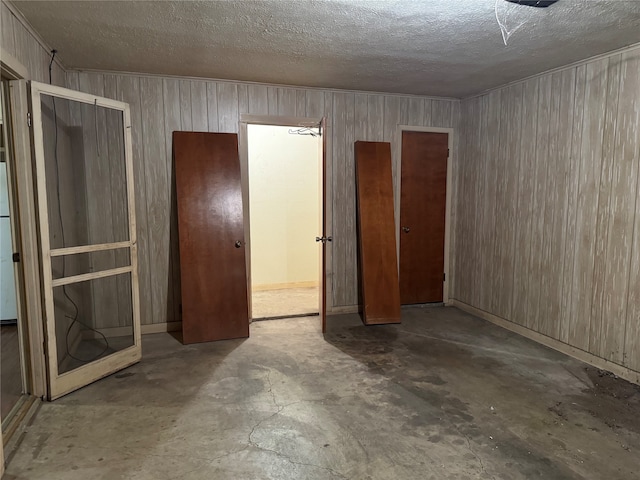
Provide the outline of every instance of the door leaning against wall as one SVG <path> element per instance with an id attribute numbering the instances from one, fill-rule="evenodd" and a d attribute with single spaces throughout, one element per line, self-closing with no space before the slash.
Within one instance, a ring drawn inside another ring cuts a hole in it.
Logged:
<path id="1" fill-rule="evenodd" d="M 129 106 L 124 103 L 59 87 L 30 82 L 37 186 L 37 205 L 40 231 L 43 289 L 46 318 L 48 373 L 48 398 L 54 399 L 139 361 L 141 357 L 141 350 L 133 173 Z"/>

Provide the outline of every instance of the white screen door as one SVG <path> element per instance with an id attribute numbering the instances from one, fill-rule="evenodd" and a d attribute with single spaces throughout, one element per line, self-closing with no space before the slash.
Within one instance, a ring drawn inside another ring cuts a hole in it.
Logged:
<path id="1" fill-rule="evenodd" d="M 125 103 L 31 81 L 32 119 L 36 168 L 39 224 L 40 228 L 49 379 L 49 398 L 54 399 L 141 360 L 141 351 L 133 174 L 129 107 Z"/>

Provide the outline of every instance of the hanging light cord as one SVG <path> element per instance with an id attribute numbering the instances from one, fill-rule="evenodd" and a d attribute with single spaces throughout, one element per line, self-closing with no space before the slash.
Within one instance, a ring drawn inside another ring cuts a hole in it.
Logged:
<path id="1" fill-rule="evenodd" d="M 67 355 L 73 359 L 85 364 L 93 361 L 101 357 L 109 348 L 109 344 L 105 335 L 101 332 L 85 324 L 78 319 L 79 313 L 79 309 L 76 303 L 67 292 L 67 286 L 63 284 L 62 289 L 64 296 L 73 306 L 74 310 L 73 315 L 64 315 L 68 318 L 72 320 L 66 331 L 65 338 L 65 346 Z M 100 335 L 105 344 L 104 348 L 100 353 L 89 359 L 83 359 L 76 356 L 71 353 L 69 347 L 69 337 L 71 330 L 76 323 L 95 333 Z M 53 103 L 54 137 L 54 157 L 56 176 L 56 193 L 58 216 L 60 226 L 62 245 L 66 246 L 60 194 L 60 176 L 58 154 L 58 131 L 57 114 L 55 96 L 51 96 Z M 57 52 L 55 49 L 51 51 L 51 59 L 49 65 L 49 84 L 52 84 L 52 65 Z M 62 276 L 64 279 L 66 272 L 66 257 L 62 256 Z M 97 143 L 97 132 L 96 130 L 96 145 Z"/>

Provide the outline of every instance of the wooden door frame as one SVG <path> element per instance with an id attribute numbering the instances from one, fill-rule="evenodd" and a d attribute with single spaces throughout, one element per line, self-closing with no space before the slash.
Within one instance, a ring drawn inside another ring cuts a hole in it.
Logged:
<path id="1" fill-rule="evenodd" d="M 18 320 L 24 329 L 21 333 L 21 355 L 23 385 L 26 389 L 26 393 L 18 402 L 18 409 L 9 423 L 5 437 L 0 430 L 0 478 L 4 472 L 5 454 L 10 454 L 16 447 L 19 441 L 18 429 L 25 425 L 35 412 L 34 406 L 38 400 L 44 398 L 47 393 L 43 319 L 40 287 L 41 283 L 34 182 L 32 166 L 30 130 L 28 124 L 29 101 L 26 81 L 30 78 L 28 69 L 12 55 L 0 46 L 0 68 L 3 77 L 9 81 L 8 95 L 5 99 L 9 107 L 10 115 L 5 121 L 11 121 L 12 144 L 14 165 L 7 171 L 15 205 L 15 215 L 13 222 L 18 230 L 15 234 L 19 242 L 17 249 L 21 254 L 21 266 L 16 284 L 16 293 L 18 297 Z"/>
<path id="2" fill-rule="evenodd" d="M 21 281 L 17 287 L 21 290 L 22 300 L 18 302 L 19 314 L 26 329 L 23 357 L 26 358 L 27 392 L 35 397 L 43 398 L 47 394 L 46 371 L 46 358 L 44 348 L 44 333 L 38 233 L 31 142 L 31 134 L 28 122 L 29 107 L 28 90 L 26 81 L 30 78 L 28 69 L 2 47 L 1 52 L 1 65 L 4 76 L 10 80 L 8 104 L 10 105 L 11 113 L 15 168 L 12 173 L 14 182 L 17 216 L 16 221 L 19 226 L 19 234 L 22 269 Z"/>
<path id="3" fill-rule="evenodd" d="M 445 230 L 444 269 L 445 278 L 443 282 L 443 304 L 449 304 L 449 285 L 451 284 L 450 257 L 452 236 L 451 235 L 452 192 L 453 184 L 453 166 L 455 153 L 453 148 L 454 132 L 453 128 L 415 126 L 405 125 L 398 125 L 397 130 L 397 140 L 396 150 L 397 172 L 395 182 L 395 192 L 394 196 L 398 269 L 400 260 L 400 220 L 402 153 L 402 133 L 405 131 L 413 132 L 436 133 L 446 133 L 448 136 L 448 142 L 449 156 L 447 162 L 446 197 Z"/>
<path id="4" fill-rule="evenodd" d="M 251 280 L 251 246 L 249 208 L 248 148 L 248 125 L 290 126 L 303 124 L 307 125 L 320 123 L 323 117 L 306 117 L 284 116 L 241 114 L 240 116 L 238 133 L 239 137 L 239 152 L 241 168 L 241 175 L 243 206 L 243 211 L 247 273 L 248 291 L 250 313 L 252 309 L 251 299 L 252 295 Z M 325 196 L 321 205 L 325 216 L 324 232 L 327 237 L 332 236 L 332 204 L 331 200 L 332 190 L 331 182 L 326 180 L 330 178 L 330 166 L 327 161 L 323 173 L 324 177 L 321 181 L 325 184 Z M 326 296 L 324 307 L 326 314 L 332 313 L 331 306 L 333 302 L 332 282 L 328 281 L 332 278 L 330 242 L 327 242 L 325 250 L 326 273 L 323 280 Z M 325 130 L 322 135 L 329 135 L 330 126 L 327 118 L 325 124 Z M 327 151 L 322 153 L 326 155 Z M 252 318 L 250 314 L 250 322 Z"/>

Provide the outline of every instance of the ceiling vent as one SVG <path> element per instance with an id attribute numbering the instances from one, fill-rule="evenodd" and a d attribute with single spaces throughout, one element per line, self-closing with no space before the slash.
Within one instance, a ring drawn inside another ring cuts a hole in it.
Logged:
<path id="1" fill-rule="evenodd" d="M 520 4 L 519 5 L 535 7 L 540 8 L 545 8 L 557 2 L 559 0 L 505 0 L 512 3 Z"/>

